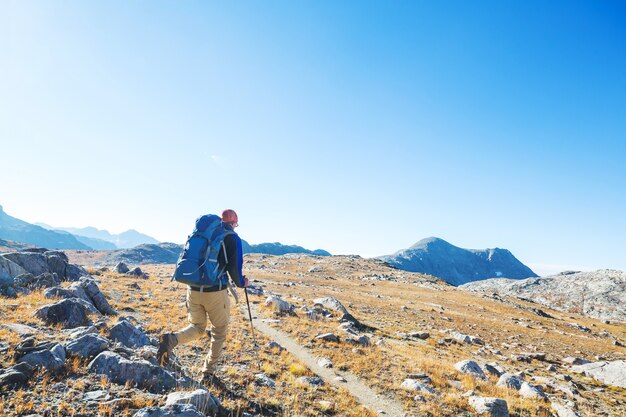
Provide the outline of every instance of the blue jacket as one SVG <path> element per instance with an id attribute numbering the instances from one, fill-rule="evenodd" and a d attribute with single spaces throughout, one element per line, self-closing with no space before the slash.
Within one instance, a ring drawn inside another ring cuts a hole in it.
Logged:
<path id="1" fill-rule="evenodd" d="M 243 265 L 243 253 L 241 240 L 231 225 L 227 223 L 223 223 L 224 228 L 232 233 L 227 234 L 224 239 L 224 244 L 226 251 L 226 259 L 223 251 L 219 251 L 218 260 L 219 265 L 227 272 L 234 284 L 238 287 L 244 287 L 244 276 L 242 271 Z"/>

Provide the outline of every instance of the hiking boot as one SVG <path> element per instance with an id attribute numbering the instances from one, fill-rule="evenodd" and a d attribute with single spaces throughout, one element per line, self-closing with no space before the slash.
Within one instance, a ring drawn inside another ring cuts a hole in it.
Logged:
<path id="1" fill-rule="evenodd" d="M 159 346 L 157 354 L 157 360 L 160 366 L 166 366 L 169 362 L 169 361 L 173 348 L 179 343 L 174 333 L 167 333 L 160 336 Z"/>

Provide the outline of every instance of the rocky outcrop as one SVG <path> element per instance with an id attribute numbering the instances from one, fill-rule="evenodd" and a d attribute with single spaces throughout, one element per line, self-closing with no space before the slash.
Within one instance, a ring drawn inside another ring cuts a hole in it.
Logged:
<path id="1" fill-rule="evenodd" d="M 571 368 L 572 372 L 583 374 L 589 377 L 593 378 L 606 384 L 622 388 L 626 388 L 626 360 L 619 360 L 617 361 L 611 361 L 597 362 L 574 366 Z"/>
<path id="2" fill-rule="evenodd" d="M 556 310 L 578 313 L 604 320 L 614 320 L 626 322 L 626 272 L 606 269 L 592 272 L 579 272 L 568 274 L 562 274 L 546 277 L 521 280 L 499 279 L 491 279 L 462 285 L 461 288 L 471 291 L 492 294 L 522 298 L 547 306 Z"/>
<path id="3" fill-rule="evenodd" d="M 111 328 L 109 333 L 112 340 L 119 342 L 130 348 L 137 348 L 150 345 L 150 340 L 146 334 L 143 331 L 136 327 L 128 321 L 124 319 L 120 319 L 117 324 L 112 327 Z"/>
<path id="4" fill-rule="evenodd" d="M 83 277 L 80 281 L 72 283 L 69 287 L 65 288 L 59 287 L 54 287 L 47 289 L 44 293 L 45 298 L 54 298 L 75 299 L 83 302 L 90 312 L 99 314 L 112 315 L 118 314 L 110 305 L 104 295 L 100 290 L 94 279 L 87 277 Z"/>
<path id="5" fill-rule="evenodd" d="M 82 358 L 92 358 L 108 348 L 110 344 L 109 340 L 101 336 L 94 334 L 85 334 L 69 342 L 65 347 L 67 353 L 78 356 Z"/>
<path id="6" fill-rule="evenodd" d="M 51 348 L 46 350 L 36 351 L 27 354 L 20 358 L 18 362 L 24 362 L 34 367 L 44 368 L 50 371 L 55 371 L 61 368 L 65 365 L 66 357 L 65 351 L 60 344 L 56 344 Z"/>
<path id="7" fill-rule="evenodd" d="M 111 381 L 122 385 L 130 381 L 133 385 L 147 390 L 153 393 L 158 393 L 173 390 L 176 386 L 176 380 L 172 374 L 162 368 L 144 360 L 132 360 L 126 359 L 116 353 L 105 351 L 96 356 L 89 364 L 87 368 L 89 372 L 97 374 L 106 375 Z"/>
<path id="8" fill-rule="evenodd" d="M 72 328 L 86 325 L 90 323 L 88 316 L 89 309 L 78 299 L 74 298 L 66 299 L 53 304 L 43 306 L 35 312 L 35 315 L 43 320 L 50 325 L 59 325 L 64 328 Z"/>
<path id="9" fill-rule="evenodd" d="M 508 250 L 499 248 L 479 250 L 459 248 L 441 239 L 433 237 L 421 240 L 409 248 L 397 252 L 391 255 L 378 258 L 399 269 L 427 274 L 441 278 L 454 285 L 459 285 L 474 281 L 490 278 L 503 277 L 520 279 L 537 276 L 533 271 L 518 260 Z"/>

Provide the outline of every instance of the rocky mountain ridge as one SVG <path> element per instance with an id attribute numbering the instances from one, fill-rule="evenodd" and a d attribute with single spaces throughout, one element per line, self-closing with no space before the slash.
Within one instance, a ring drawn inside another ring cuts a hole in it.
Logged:
<path id="1" fill-rule="evenodd" d="M 541 304 L 560 311 L 569 311 L 604 320 L 615 320 L 626 322 L 626 271 L 604 269 L 591 272 L 576 272 L 572 271 L 547 277 L 531 278 L 522 280 L 500 279 L 491 279 L 464 284 L 460 288 L 475 292 L 521 298 Z"/>
<path id="2" fill-rule="evenodd" d="M 532 270 L 516 259 L 509 250 L 497 248 L 480 250 L 459 248 L 439 238 L 431 237 L 419 241 L 407 249 L 401 250 L 391 255 L 378 257 L 393 266 L 406 271 L 423 273 L 439 277 L 454 285 L 459 285 L 474 281 L 497 277 L 503 277 L 515 279 L 520 279 L 537 276 Z"/>

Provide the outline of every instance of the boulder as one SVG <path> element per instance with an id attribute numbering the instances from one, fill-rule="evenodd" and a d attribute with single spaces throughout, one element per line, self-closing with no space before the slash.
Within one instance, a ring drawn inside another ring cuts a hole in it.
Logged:
<path id="1" fill-rule="evenodd" d="M 56 273 L 55 274 L 49 273 L 44 273 L 34 278 L 30 283 L 28 287 L 35 289 L 46 288 L 52 287 L 60 284 L 60 280 Z"/>
<path id="2" fill-rule="evenodd" d="M 66 357 L 65 351 L 60 344 L 56 344 L 51 349 L 32 352 L 25 355 L 19 359 L 19 362 L 24 362 L 34 367 L 41 367 L 51 371 L 55 371 L 61 368 L 65 365 Z"/>
<path id="3" fill-rule="evenodd" d="M 326 358 L 319 358 L 317 361 L 317 365 L 323 368 L 333 368 L 333 363 L 330 359 Z"/>
<path id="4" fill-rule="evenodd" d="M 159 407 L 149 407 L 138 410 L 132 417 L 205 417 L 205 415 L 201 413 L 197 410 L 195 406 L 191 405 L 173 405 L 175 406 Z"/>
<path id="5" fill-rule="evenodd" d="M 89 276 L 88 272 L 83 268 L 77 265 L 73 264 L 68 264 L 66 268 L 66 277 L 65 277 L 67 281 L 77 281 L 82 277 Z"/>
<path id="6" fill-rule="evenodd" d="M 84 358 L 92 358 L 109 347 L 110 343 L 109 340 L 99 335 L 89 333 L 81 336 L 69 342 L 65 347 L 66 351 L 71 354 Z"/>
<path id="7" fill-rule="evenodd" d="M 262 373 L 260 373 L 254 375 L 255 381 L 256 384 L 262 386 L 266 386 L 270 388 L 275 388 L 275 381 L 270 378 L 266 375 Z"/>
<path id="8" fill-rule="evenodd" d="M 502 367 L 495 363 L 485 363 L 482 367 L 485 373 L 486 373 L 499 377 L 506 372 L 504 370 Z"/>
<path id="9" fill-rule="evenodd" d="M 318 298 L 313 300 L 314 304 L 318 304 L 329 309 L 336 311 L 342 314 L 349 314 L 348 310 L 346 309 L 340 301 L 333 297 L 326 297 L 324 298 Z"/>
<path id="10" fill-rule="evenodd" d="M 563 358 L 563 362 L 572 365 L 582 365 L 591 363 L 591 361 L 582 358 L 574 357 L 570 357 Z"/>
<path id="11" fill-rule="evenodd" d="M 326 333 L 315 336 L 315 339 L 322 340 L 330 341 L 335 342 L 339 342 L 339 340 L 337 336 L 335 334 L 331 333 Z"/>
<path id="12" fill-rule="evenodd" d="M 50 325 L 56 325 L 60 324 L 63 328 L 72 328 L 86 325 L 91 323 L 88 317 L 88 309 L 81 302 L 81 300 L 74 298 L 69 298 L 50 305 L 46 305 L 35 311 L 35 315 L 43 320 Z"/>
<path id="13" fill-rule="evenodd" d="M 7 323 L 1 325 L 1 326 L 18 334 L 21 338 L 26 338 L 41 332 L 39 330 L 33 327 L 27 325 L 16 323 Z"/>
<path id="14" fill-rule="evenodd" d="M 120 262 L 114 267 L 115 272 L 122 274 L 129 272 L 129 267 L 124 262 Z"/>
<path id="15" fill-rule="evenodd" d="M 532 385 L 526 382 L 523 382 L 519 390 L 519 394 L 521 397 L 542 400 L 547 400 L 547 397 L 544 392 L 542 387 L 538 385 Z"/>
<path id="16" fill-rule="evenodd" d="M 512 389 L 517 391 L 521 388 L 524 381 L 518 376 L 508 373 L 503 373 L 496 384 L 497 387 L 501 388 Z"/>
<path id="17" fill-rule="evenodd" d="M 46 256 L 44 254 L 31 252 L 14 252 L 10 253 L 6 253 L 0 256 L 13 262 L 23 268 L 26 272 L 30 273 L 34 276 L 38 276 L 44 273 L 50 272 Z"/>
<path id="18" fill-rule="evenodd" d="M 45 254 L 47 259 L 47 263 L 50 273 L 56 273 L 60 280 L 63 280 L 66 276 L 66 272 L 68 261 L 58 254 L 54 252 L 48 252 Z"/>
<path id="19" fill-rule="evenodd" d="M 120 319 L 117 324 L 110 329 L 110 338 L 115 341 L 119 342 L 130 348 L 137 348 L 150 345 L 150 340 L 145 333 L 125 319 Z"/>
<path id="20" fill-rule="evenodd" d="M 265 304 L 267 306 L 271 306 L 275 310 L 279 312 L 284 312 L 291 313 L 293 310 L 293 305 L 288 302 L 284 300 L 281 297 L 274 295 L 267 297 Z"/>
<path id="21" fill-rule="evenodd" d="M 33 274 L 26 272 L 28 273 L 21 274 L 15 277 L 14 282 L 14 286 L 17 287 L 29 287 L 31 284 L 35 279 L 34 275 L 31 275 Z"/>
<path id="22" fill-rule="evenodd" d="M 617 387 L 626 388 L 626 360 L 619 360 L 615 361 L 596 362 L 571 367 L 572 372 L 584 374 L 584 375 L 595 379 L 603 383 Z"/>
<path id="23" fill-rule="evenodd" d="M 457 370 L 463 373 L 468 374 L 476 378 L 483 380 L 487 379 L 483 371 L 477 363 L 473 361 L 469 360 L 465 360 L 463 361 L 457 362 L 454 366 Z"/>
<path id="24" fill-rule="evenodd" d="M 124 358 L 118 354 L 108 351 L 104 351 L 96 356 L 89 364 L 87 368 L 88 372 L 97 374 L 106 375 L 112 382 L 123 385 L 128 381 L 140 388 L 145 389 L 153 393 L 159 393 L 172 390 L 176 387 L 176 380 L 172 374 L 162 368 L 144 360 L 129 360 Z"/>
<path id="25" fill-rule="evenodd" d="M 324 380 L 316 376 L 303 376 L 296 379 L 296 382 L 300 384 L 312 386 L 321 386 L 325 385 Z"/>
<path id="26" fill-rule="evenodd" d="M 147 274 L 144 273 L 140 268 L 141 267 L 136 267 L 126 273 L 128 275 L 139 277 L 147 278 Z"/>
<path id="27" fill-rule="evenodd" d="M 504 399 L 488 397 L 470 396 L 469 401 L 470 406 L 479 414 L 483 414 L 487 415 L 491 417 L 509 417 L 508 407 L 507 403 Z"/>
<path id="28" fill-rule="evenodd" d="M 94 279 L 86 277 L 80 278 L 80 285 L 84 290 L 87 295 L 91 300 L 93 304 L 102 314 L 113 315 L 117 314 L 113 308 L 110 305 L 105 297 L 100 290 L 96 283 Z"/>
<path id="29" fill-rule="evenodd" d="M 409 390 L 417 391 L 426 393 L 434 395 L 438 395 L 438 393 L 435 389 L 428 385 L 418 380 L 409 378 L 404 380 L 400 386 L 402 388 Z"/>
<path id="30" fill-rule="evenodd" d="M 557 416 L 560 417 L 582 417 L 581 414 L 566 406 L 553 402 L 551 405 L 552 409 L 555 411 Z"/>
<path id="31" fill-rule="evenodd" d="M 0 374 L 0 385 L 1 391 L 15 389 L 23 386 L 27 384 L 29 378 L 24 374 L 10 368 L 4 372 Z"/>
<path id="32" fill-rule="evenodd" d="M 16 263 L 0 255 L 0 288 L 4 288 L 12 286 L 14 282 L 14 278 L 20 275 L 28 273 L 27 271 Z"/>
<path id="33" fill-rule="evenodd" d="M 208 415 L 213 415 L 217 413 L 219 409 L 219 401 L 214 397 L 211 394 L 208 390 L 202 389 L 198 389 L 194 391 L 179 391 L 168 394 L 165 405 L 167 406 L 182 405 L 189 404 L 195 406 L 199 412 Z"/>
<path id="34" fill-rule="evenodd" d="M 368 347 L 371 345 L 370 340 L 367 336 L 363 335 L 353 335 L 355 336 L 350 336 L 344 339 L 349 343 L 353 343 L 352 344 L 364 347 Z"/>

